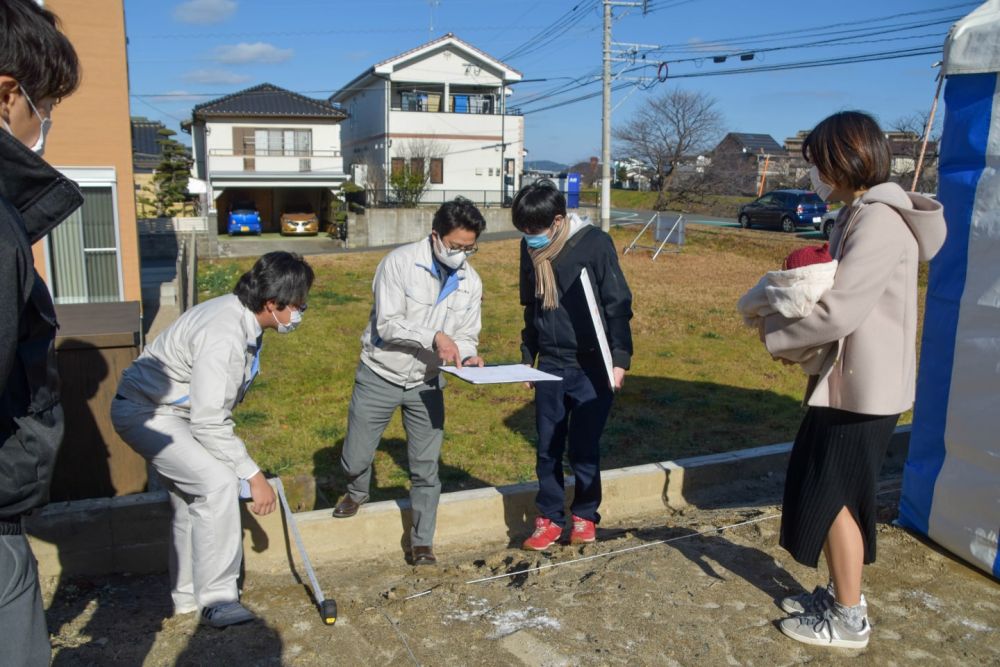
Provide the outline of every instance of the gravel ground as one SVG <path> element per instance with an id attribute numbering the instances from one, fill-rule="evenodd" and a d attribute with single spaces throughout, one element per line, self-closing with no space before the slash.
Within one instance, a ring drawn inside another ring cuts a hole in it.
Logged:
<path id="1" fill-rule="evenodd" d="M 874 632 L 867 650 L 849 651 L 805 646 L 784 638 L 774 625 L 783 616 L 774 599 L 825 582 L 825 574 L 795 564 L 777 544 L 778 516 L 772 489 L 769 501 L 748 503 L 717 498 L 669 515 L 650 516 L 601 530 L 597 544 L 533 554 L 510 548 L 439 554 L 439 567 L 415 569 L 397 557 L 350 564 L 322 564 L 317 576 L 339 604 L 339 621 L 332 627 L 323 625 L 304 587 L 289 576 L 250 576 L 244 588 L 244 602 L 264 620 L 222 631 L 198 626 L 195 614 L 171 617 L 166 576 L 116 576 L 43 581 L 56 665 L 742 665 L 833 664 L 847 658 L 862 664 L 893 665 L 927 664 L 1000 665 L 1000 583 L 886 522 L 879 525 L 878 563 L 866 569 L 865 586 Z M 888 521 L 896 512 L 898 480 L 881 494 L 882 518 Z M 476 584 L 470 581 L 538 566 L 556 566 Z"/>

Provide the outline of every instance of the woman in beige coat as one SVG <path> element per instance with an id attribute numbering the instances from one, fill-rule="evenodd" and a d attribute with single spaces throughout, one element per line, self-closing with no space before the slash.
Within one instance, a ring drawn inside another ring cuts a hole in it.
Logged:
<path id="1" fill-rule="evenodd" d="M 832 577 L 827 587 L 781 600 L 781 607 L 793 616 L 780 622 L 782 633 L 804 643 L 857 649 L 867 645 L 871 630 L 861 589 L 863 565 L 875 561 L 876 482 L 888 443 L 900 414 L 912 406 L 915 393 L 918 262 L 933 258 L 945 239 L 945 224 L 940 203 L 904 190 L 888 180 L 892 154 L 884 134 L 870 115 L 851 111 L 834 114 L 817 125 L 803 142 L 803 156 L 810 162 L 813 187 L 822 198 L 846 203 L 831 235 L 831 249 L 839 264 L 832 288 L 822 296 L 810 316 L 792 320 L 777 314 L 767 316 L 761 325 L 761 338 L 773 358 L 798 363 L 820 354 L 826 355 L 819 374 L 810 377 L 805 398 L 809 407 L 793 446 L 786 480 L 780 542 L 797 561 L 815 568 L 822 550 Z"/>

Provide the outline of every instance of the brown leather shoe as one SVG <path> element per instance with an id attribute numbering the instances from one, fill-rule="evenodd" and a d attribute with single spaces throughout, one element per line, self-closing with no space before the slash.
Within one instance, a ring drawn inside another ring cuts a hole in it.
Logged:
<path id="1" fill-rule="evenodd" d="M 339 501 L 333 510 L 332 515 L 336 518 L 346 518 L 353 517 L 358 511 L 363 502 L 359 503 L 353 500 L 349 495 L 345 494 Z"/>
<path id="2" fill-rule="evenodd" d="M 436 565 L 437 561 L 431 546 L 414 546 L 411 551 L 411 561 L 413 566 Z"/>

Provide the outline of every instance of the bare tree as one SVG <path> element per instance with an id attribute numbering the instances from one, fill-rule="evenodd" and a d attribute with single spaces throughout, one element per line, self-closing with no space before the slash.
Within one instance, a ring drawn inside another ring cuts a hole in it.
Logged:
<path id="1" fill-rule="evenodd" d="M 924 135 L 929 119 L 929 112 L 919 111 L 897 118 L 890 126 L 892 131 L 906 135 L 906 137 L 892 140 L 894 164 L 893 176 L 905 189 L 909 189 L 913 184 L 914 171 L 919 160 Z M 919 179 L 915 189 L 921 192 L 936 192 L 938 183 L 938 146 L 940 135 L 939 116 L 931 128 L 927 147 Z"/>
<path id="2" fill-rule="evenodd" d="M 709 148 L 721 132 L 723 119 L 721 113 L 715 109 L 716 99 L 706 94 L 675 89 L 649 100 L 623 125 L 613 132 L 621 150 L 641 159 L 653 167 L 654 174 L 653 181 L 657 186 L 658 193 L 656 207 L 663 208 L 666 204 L 666 191 L 683 180 L 693 183 L 703 179 L 696 177 L 689 179 L 677 179 L 679 169 L 684 162 L 696 158 L 698 153 Z"/>
<path id="3" fill-rule="evenodd" d="M 393 161 L 402 160 L 393 165 L 388 181 L 395 197 L 404 206 L 416 206 L 420 202 L 427 190 L 430 183 L 432 164 L 432 160 L 444 157 L 447 147 L 434 137 L 411 139 L 399 149 Z"/>

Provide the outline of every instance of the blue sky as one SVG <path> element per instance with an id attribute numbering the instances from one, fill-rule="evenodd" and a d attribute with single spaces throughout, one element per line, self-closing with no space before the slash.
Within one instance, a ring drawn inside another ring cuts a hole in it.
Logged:
<path id="1" fill-rule="evenodd" d="M 601 12 L 599 0 L 366 0 L 357 3 L 322 0 L 125 0 L 132 113 L 158 119 L 176 130 L 195 104 L 266 81 L 322 99 L 376 62 L 450 32 L 521 71 L 526 79 L 546 79 L 517 85 L 508 105 L 525 109 L 527 159 L 571 163 L 600 153 L 601 97 L 568 104 L 567 100 L 600 91 L 600 83 L 591 83 L 601 67 Z M 834 4 L 794 0 L 649 0 L 650 11 L 615 7 L 614 41 L 642 45 L 632 62 L 615 62 L 621 89 L 614 93 L 614 122 L 624 122 L 647 99 L 673 88 L 706 93 L 715 99 L 727 131 L 768 133 L 780 141 L 837 110 L 856 108 L 874 113 L 887 128 L 901 117 L 928 110 L 935 90 L 935 62 L 951 21 L 971 11 L 978 3 L 955 0 L 840 0 Z M 738 68 L 788 66 L 876 54 L 900 54 L 923 48 L 936 52 L 896 59 L 718 76 L 712 74 Z M 668 61 L 666 83 L 655 80 L 660 62 Z M 571 89 L 558 96 L 550 94 L 560 86 Z M 727 55 L 725 63 L 713 63 L 713 56 Z M 736 54 L 753 54 L 753 60 L 741 61 Z M 646 75 L 644 82 L 627 79 Z"/>

